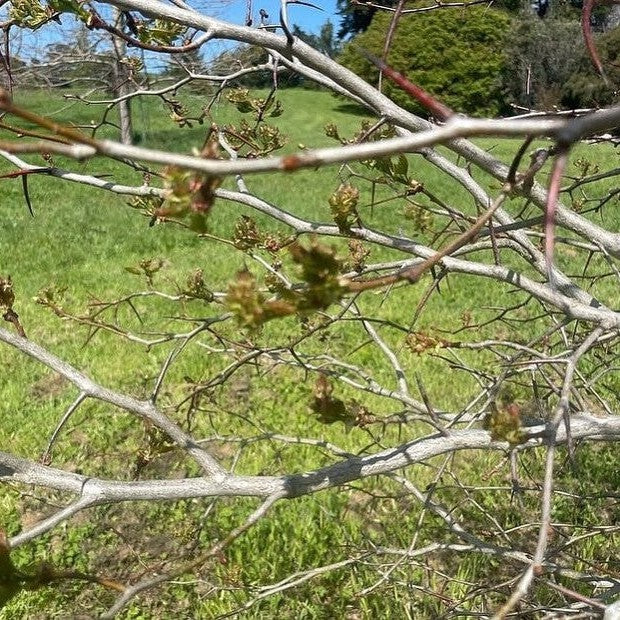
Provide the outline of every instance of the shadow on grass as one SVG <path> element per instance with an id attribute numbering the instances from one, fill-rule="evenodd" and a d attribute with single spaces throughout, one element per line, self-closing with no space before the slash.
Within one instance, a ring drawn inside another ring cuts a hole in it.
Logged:
<path id="1" fill-rule="evenodd" d="M 205 139 L 207 129 L 205 125 L 197 125 L 192 128 L 188 128 L 180 137 L 177 127 L 173 127 L 169 129 L 159 129 L 151 130 L 140 127 L 139 126 L 135 132 L 139 138 L 135 143 L 151 148 L 168 149 L 174 152 L 186 152 L 190 150 L 192 146 L 202 146 Z"/>
<path id="2" fill-rule="evenodd" d="M 346 103 L 344 102 L 337 105 L 332 108 L 336 111 L 344 114 L 348 114 L 358 116 L 363 116 L 367 117 L 372 115 L 371 111 L 367 109 L 360 105 L 353 103 Z"/>

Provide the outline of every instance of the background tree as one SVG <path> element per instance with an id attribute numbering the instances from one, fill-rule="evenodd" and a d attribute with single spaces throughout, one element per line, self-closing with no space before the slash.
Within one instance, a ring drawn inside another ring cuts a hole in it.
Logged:
<path id="1" fill-rule="evenodd" d="M 118 105 L 118 109 L 121 140 L 123 144 L 133 144 L 133 126 L 131 112 L 131 102 L 129 95 L 132 90 L 132 66 L 127 61 L 127 42 L 120 37 L 112 37 L 112 44 L 115 57 L 115 61 L 113 65 L 113 88 L 114 94 L 120 98 Z M 118 28 L 123 24 L 123 17 L 122 12 L 117 10 L 115 13 L 115 27 Z"/>
<path id="2" fill-rule="evenodd" d="M 553 17 L 543 20 L 525 12 L 515 23 L 513 34 L 507 42 L 506 53 L 509 60 L 504 69 L 504 87 L 508 102 L 527 108 L 540 109 L 551 109 L 555 106 L 585 108 L 611 104 L 615 99 L 616 85 L 620 83 L 616 63 L 620 50 L 620 41 L 617 29 L 596 35 L 596 46 L 609 73 L 607 85 L 594 68 L 590 57 L 580 36 L 581 28 L 577 20 L 574 7 L 570 7 L 565 17 Z M 596 21 L 602 27 L 604 15 L 598 15 Z"/>
<path id="3" fill-rule="evenodd" d="M 410 79 L 454 109 L 465 113 L 484 114 L 497 114 L 505 108 L 501 88 L 501 77 L 506 61 L 503 49 L 510 29 L 510 19 L 502 12 L 487 8 L 474 6 L 463 12 L 459 11 L 418 13 L 401 20 L 397 27 L 387 59 L 390 66 L 407 75 Z M 377 84 L 379 70 L 356 50 L 359 46 L 381 57 L 385 41 L 385 33 L 392 17 L 387 14 L 378 14 L 367 31 L 354 39 L 353 45 L 346 46 L 340 58 L 341 63 L 371 83 Z M 421 113 L 423 108 L 396 85 L 387 83 L 384 91 L 399 104 L 407 109 Z"/>
<path id="4" fill-rule="evenodd" d="M 620 30 L 616 28 L 600 35 L 596 39 L 597 48 L 608 74 L 606 83 L 593 69 L 591 60 L 584 51 L 579 56 L 573 71 L 564 84 L 562 103 L 570 107 L 597 107 L 603 105 L 609 105 L 618 101 L 618 87 L 620 79 Z"/>
<path id="5" fill-rule="evenodd" d="M 189 76 L 208 73 L 207 63 L 203 57 L 202 50 L 197 49 L 183 54 L 170 55 L 167 64 L 159 76 L 163 79 L 169 79 L 178 82 L 185 79 Z M 188 87 L 197 92 L 204 92 L 208 85 L 201 81 L 194 81 L 192 85 Z M 217 61 L 213 64 L 217 65 Z"/>
<path id="6" fill-rule="evenodd" d="M 114 91 L 113 85 L 116 60 L 113 51 L 106 41 L 100 37 L 95 38 L 82 24 L 69 31 L 70 42 L 56 41 L 42 48 L 41 54 L 34 57 L 26 68 L 23 64 L 18 70 L 18 75 L 22 73 L 21 82 L 32 86 L 36 85 L 57 88 L 86 88 L 101 91 L 111 95 Z"/>
<path id="7" fill-rule="evenodd" d="M 300 26 L 295 25 L 292 31 L 294 35 L 299 37 L 303 41 L 331 58 L 335 58 L 339 53 L 341 49 L 341 45 L 336 37 L 334 25 L 329 19 L 321 27 L 318 34 L 306 33 Z"/>
<path id="8" fill-rule="evenodd" d="M 367 30 L 377 10 L 376 6 L 370 6 L 370 3 L 365 4 L 351 1 L 352 0 L 337 0 L 337 9 L 338 13 L 341 17 L 340 24 L 337 35 L 340 40 L 345 40 Z M 390 8 L 397 3 L 390 1 L 381 4 L 381 5 Z"/>
<path id="9" fill-rule="evenodd" d="M 561 105 L 564 98 L 566 84 L 577 69 L 581 59 L 586 56 L 579 23 L 575 20 L 549 18 L 542 21 L 533 15 L 524 14 L 515 24 L 511 37 L 507 40 L 506 54 L 510 61 L 506 63 L 504 70 L 504 82 L 508 101 L 530 108 L 541 109 L 550 109 L 555 105 Z M 591 69 L 589 77 L 595 83 L 600 80 Z"/>
<path id="10" fill-rule="evenodd" d="M 23 86 L 32 87 L 45 86 L 51 88 L 72 89 L 74 97 L 89 96 L 96 93 L 119 99 L 116 105 L 119 113 L 118 124 L 121 140 L 125 144 L 132 144 L 133 134 L 129 94 L 137 85 L 136 78 L 142 65 L 141 57 L 128 52 L 126 40 L 104 36 L 94 36 L 83 23 L 67 31 L 67 42 L 61 41 L 50 43 L 43 47 L 41 55 L 30 59 L 28 63 L 14 66 L 15 80 Z"/>

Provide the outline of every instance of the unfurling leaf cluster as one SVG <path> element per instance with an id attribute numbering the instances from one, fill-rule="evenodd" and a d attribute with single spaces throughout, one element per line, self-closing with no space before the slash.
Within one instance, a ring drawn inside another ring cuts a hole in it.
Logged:
<path id="1" fill-rule="evenodd" d="M 48 7 L 55 13 L 68 13 L 73 14 L 86 24 L 91 13 L 84 8 L 83 4 L 77 0 L 48 0 Z"/>
<path id="2" fill-rule="evenodd" d="M 5 278 L 0 277 L 0 313 L 4 313 L 7 311 L 12 309 L 15 299 L 15 297 L 11 277 L 9 276 Z"/>
<path id="3" fill-rule="evenodd" d="M 405 340 L 408 347 L 413 353 L 420 354 L 430 351 L 437 351 L 444 348 L 460 348 L 460 342 L 449 341 L 445 339 L 436 337 L 421 331 L 409 333 Z"/>
<path id="4" fill-rule="evenodd" d="M 264 122 L 265 118 L 281 116 L 283 110 L 280 101 L 275 98 L 272 93 L 266 98 L 257 98 L 252 96 L 249 90 L 242 88 L 231 89 L 227 94 L 228 101 L 234 105 L 238 111 L 244 114 L 251 113 L 256 122 L 250 124 L 244 119 L 237 125 L 232 124 L 223 128 L 223 132 L 239 157 L 255 158 L 264 156 L 283 147 L 286 143 L 286 137 L 281 133 L 279 128 Z"/>
<path id="5" fill-rule="evenodd" d="M 239 323 L 247 328 L 256 328 L 271 319 L 292 314 L 295 310 L 294 306 L 279 299 L 266 299 L 265 295 L 259 290 L 255 277 L 249 270 L 245 269 L 238 272 L 236 278 L 229 285 L 226 297 L 226 305 L 230 311 L 234 313 Z"/>
<path id="6" fill-rule="evenodd" d="M 180 127 L 184 127 L 193 128 L 193 122 L 203 125 L 206 114 L 204 110 L 197 116 L 193 117 L 189 117 L 189 111 L 186 106 L 176 99 L 172 98 L 163 97 L 163 100 L 170 110 L 170 119 Z"/>
<path id="7" fill-rule="evenodd" d="M 187 27 L 175 22 L 163 19 L 156 19 L 152 21 L 136 21 L 137 30 L 139 39 L 142 43 L 166 46 L 170 46 L 180 37 L 186 33 Z"/>
<path id="8" fill-rule="evenodd" d="M 366 160 L 362 162 L 371 170 L 381 173 L 381 177 L 378 180 L 382 182 L 391 181 L 410 186 L 411 180 L 408 174 L 408 161 L 405 155 L 401 154 L 395 157 L 386 157 L 370 160 Z"/>
<path id="9" fill-rule="evenodd" d="M 288 246 L 289 253 L 294 263 L 298 266 L 301 284 L 292 288 L 288 288 L 271 280 L 271 289 L 276 293 L 275 297 L 268 299 L 260 289 L 253 274 L 246 269 L 239 272 L 236 278 L 229 285 L 225 303 L 231 312 L 235 314 L 239 323 L 245 327 L 255 328 L 271 319 L 296 314 L 304 315 L 317 310 L 325 309 L 330 305 L 342 298 L 347 289 L 340 282 L 341 263 L 337 258 L 334 249 L 324 245 L 313 239 L 307 249 L 297 242 Z"/>
<path id="10" fill-rule="evenodd" d="M 147 259 L 142 259 L 137 265 L 124 267 L 126 271 L 132 274 L 145 277 L 148 285 L 153 286 L 154 277 L 161 269 L 165 263 L 161 258 L 149 258 Z"/>
<path id="11" fill-rule="evenodd" d="M 249 250 L 261 244 L 262 238 L 255 221 L 248 216 L 242 215 L 236 222 L 233 238 L 233 242 L 236 248 L 243 251 Z"/>
<path id="12" fill-rule="evenodd" d="M 154 213 L 155 217 L 162 218 L 189 219 L 189 228 L 199 233 L 204 233 L 207 229 L 207 219 L 215 198 L 214 191 L 220 186 L 222 181 L 221 177 L 201 174 L 179 168 L 175 166 L 168 166 L 164 172 L 164 179 L 166 194 L 163 204 Z"/>
<path id="13" fill-rule="evenodd" d="M 155 459 L 171 451 L 175 445 L 162 431 L 150 424 L 146 424 L 146 445 L 140 448 L 137 452 L 135 462 L 134 477 L 138 478 L 144 469 Z"/>
<path id="14" fill-rule="evenodd" d="M 144 69 L 144 62 L 140 57 L 136 56 L 126 56 L 119 61 L 124 65 L 127 66 L 132 73 L 138 73 Z"/>
<path id="15" fill-rule="evenodd" d="M 15 297 L 11 277 L 9 276 L 6 278 L 0 277 L 0 315 L 4 320 L 13 324 L 17 331 L 21 336 L 25 337 L 25 333 L 19 320 L 19 316 L 13 308 Z"/>
<path id="16" fill-rule="evenodd" d="M 157 219 L 157 213 L 162 206 L 164 201 L 162 197 L 154 195 L 148 195 L 146 196 L 135 196 L 127 203 L 131 208 L 139 210 L 146 216 L 150 218 L 153 224 Z"/>
<path id="17" fill-rule="evenodd" d="M 263 122 L 251 125 L 243 119 L 238 126 L 234 125 L 228 125 L 223 128 L 223 132 L 236 152 L 239 157 L 254 158 L 261 157 L 281 148 L 286 144 L 286 137 L 281 133 L 279 128 Z"/>
<path id="18" fill-rule="evenodd" d="M 54 13 L 52 9 L 45 7 L 37 0 L 12 0 L 9 12 L 9 16 L 18 26 L 35 30 L 48 21 Z"/>
<path id="19" fill-rule="evenodd" d="M 360 219 L 357 210 L 357 206 L 360 194 L 357 188 L 349 184 L 341 184 L 333 194 L 329 197 L 329 202 L 333 219 L 341 232 L 348 232 L 353 225 L 360 225 Z"/>
<path id="20" fill-rule="evenodd" d="M 300 267 L 300 276 L 306 286 L 295 292 L 297 310 L 302 313 L 326 308 L 342 298 L 347 289 L 342 286 L 340 277 L 341 267 L 341 261 L 337 258 L 335 249 L 319 242 L 316 238 L 312 238 L 310 245 L 307 249 L 299 243 L 289 245 L 289 251 L 293 260 Z"/>
<path id="21" fill-rule="evenodd" d="M 512 445 L 522 444 L 525 439 L 525 435 L 522 428 L 521 411 L 520 407 L 515 403 L 511 403 L 504 407 L 498 407 L 493 403 L 490 411 L 485 418 L 484 423 L 484 428 L 490 432 L 492 440 L 497 441 L 505 441 Z"/>
<path id="22" fill-rule="evenodd" d="M 357 239 L 350 239 L 348 244 L 349 254 L 349 259 L 346 264 L 346 268 L 359 272 L 363 271 L 367 257 L 370 255 L 370 250 L 365 247 L 362 242 Z"/>
<path id="23" fill-rule="evenodd" d="M 41 289 L 33 299 L 34 302 L 50 309 L 58 316 L 64 316 L 65 313 L 63 305 L 66 291 L 66 287 L 60 287 L 50 286 Z"/>
<path id="24" fill-rule="evenodd" d="M 409 163 L 407 158 L 403 153 L 394 157 L 385 157 L 362 161 L 362 164 L 371 170 L 381 173 L 380 177 L 374 181 L 384 183 L 391 181 L 406 185 L 410 188 L 420 185 L 409 177 Z M 356 144 L 364 142 L 373 142 L 388 139 L 395 136 L 395 131 L 393 126 L 386 124 L 375 126 L 368 120 L 364 120 L 361 124 L 359 131 L 350 138 L 341 137 L 338 127 L 332 123 L 328 123 L 324 129 L 326 136 L 335 139 L 343 145 Z"/>
<path id="25" fill-rule="evenodd" d="M 332 424 L 338 422 L 342 422 L 349 429 L 355 426 L 362 427 L 375 421 L 375 416 L 364 406 L 355 401 L 351 401 L 347 403 L 340 399 L 333 396 L 333 387 L 329 379 L 325 374 L 321 373 L 318 376 L 313 389 L 313 399 L 310 405 L 311 410 L 315 413 L 319 421 L 325 424 Z"/>
<path id="26" fill-rule="evenodd" d="M 253 113 L 255 120 L 261 120 L 266 117 L 278 117 L 284 112 L 280 101 L 271 96 L 264 98 L 258 98 L 252 97 L 248 89 L 240 88 L 232 89 L 227 93 L 227 100 L 235 106 L 240 113 Z"/>
<path id="27" fill-rule="evenodd" d="M 359 130 L 350 138 L 345 138 L 341 136 L 337 125 L 333 123 L 327 123 L 324 127 L 324 131 L 327 137 L 337 140 L 343 145 L 356 144 L 364 142 L 373 142 L 393 138 L 396 134 L 393 126 L 386 123 L 376 126 L 374 126 L 372 121 L 366 119 L 361 122 Z"/>
<path id="28" fill-rule="evenodd" d="M 427 231 L 433 225 L 433 216 L 431 212 L 422 205 L 412 201 L 404 206 L 403 216 L 413 224 L 414 230 L 421 232 Z"/>
<path id="29" fill-rule="evenodd" d="M 292 238 L 279 233 L 262 233 L 258 228 L 254 219 L 243 214 L 236 222 L 232 240 L 236 248 L 243 251 L 248 251 L 254 249 L 264 249 L 272 254 L 276 254 L 285 246 L 292 242 Z"/>
<path id="30" fill-rule="evenodd" d="M 599 165 L 591 161 L 584 157 L 579 157 L 573 162 L 575 167 L 579 172 L 579 178 L 582 179 L 589 175 L 593 175 L 599 173 Z"/>
<path id="31" fill-rule="evenodd" d="M 208 303 L 214 300 L 214 296 L 212 292 L 206 285 L 203 275 L 203 269 L 197 269 L 188 277 L 185 290 L 183 292 L 184 295 L 197 299 L 201 299 Z"/>

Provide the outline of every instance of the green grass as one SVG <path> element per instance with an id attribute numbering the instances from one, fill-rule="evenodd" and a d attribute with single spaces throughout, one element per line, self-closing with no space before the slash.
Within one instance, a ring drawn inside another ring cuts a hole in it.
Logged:
<path id="1" fill-rule="evenodd" d="M 115 299 L 147 285 L 125 269 L 145 258 L 163 258 L 166 264 L 154 279 L 157 289 L 176 292 L 195 268 L 202 268 L 209 287 L 219 291 L 249 259 L 226 246 L 173 225 L 148 226 L 148 219 L 128 207 L 126 198 L 41 176 L 31 176 L 28 185 L 37 217 L 28 216 L 19 180 L 2 180 L 0 187 L 0 275 L 12 274 L 17 298 L 15 306 L 29 336 L 106 385 L 145 397 L 171 346 L 145 348 L 101 331 L 88 341 L 88 329 L 58 318 L 32 299 L 48 285 L 64 289 L 63 304 L 79 315 L 89 301 Z M 121 618 L 214 617 L 244 604 L 256 586 L 274 583 L 293 572 L 342 560 L 372 543 L 406 549 L 416 531 L 421 508 L 386 479 L 364 481 L 356 489 L 331 491 L 281 504 L 253 530 L 232 545 L 222 561 L 208 566 L 199 579 L 194 574 L 138 599 Z M 197 538 L 204 549 L 242 521 L 256 503 L 249 500 L 219 500 L 205 519 L 209 499 L 146 506 L 137 504 L 97 508 L 14 553 L 15 563 L 24 568 L 48 561 L 54 566 L 136 580 L 143 566 L 154 566 Z M 370 443 L 364 430 L 321 425 L 310 412 L 313 380 L 294 370 L 243 369 L 228 385 L 210 393 L 192 424 L 205 434 L 251 436 L 264 430 L 308 437 L 322 437 L 352 452 Z M 420 585 L 458 600 L 472 588 L 445 583 L 422 566 L 404 564 L 386 584 L 362 599 L 355 595 L 381 576 L 373 562 L 332 573 L 265 600 L 245 612 L 244 617 L 333 618 L 337 617 L 432 618 L 445 611 L 440 600 L 419 595 Z M 4 347 L 0 349 L 0 439 L 2 448 L 33 459 L 39 456 L 60 416 L 77 392 L 33 362 Z M 142 423 L 104 405 L 88 403 L 73 418 L 55 446 L 54 463 L 96 475 L 130 479 L 134 475 L 138 454 L 158 449 L 152 433 Z M 279 95 L 286 113 L 273 121 L 289 137 L 284 152 L 335 144 L 321 132 L 324 123 L 335 122 L 343 136 L 353 136 L 365 115 L 325 93 L 285 89 Z M 300 216 L 330 222 L 328 199 L 340 182 L 336 168 L 247 178 L 250 191 Z M 494 314 L 486 308 L 515 302 L 509 288 L 452 276 L 430 300 L 415 329 L 456 329 L 467 311 L 478 322 Z M 112 602 L 110 592 L 77 581 L 32 592 L 22 592 L 0 614 L 0 618 L 43 618 L 92 615 Z M 467 373 L 449 372 L 441 358 L 407 353 L 401 332 L 385 330 L 383 336 L 401 353 L 407 374 L 419 373 L 435 407 L 449 409 L 462 405 L 478 386 Z M 234 470 L 245 473 L 299 471 L 331 462 L 331 457 L 311 448 L 263 441 L 246 447 Z M 163 113 L 161 103 L 151 100 L 135 106 L 135 128 L 144 145 L 188 152 L 204 143 L 205 125 L 180 130 Z M 361 346 L 365 338 L 358 325 L 345 324 L 308 343 L 307 351 L 332 351 L 369 372 L 385 385 L 393 385 L 393 372 L 371 346 Z M 8 487 L 0 501 L 0 523 L 10 536 L 51 511 L 39 497 L 60 505 L 69 498 Z M 537 518 L 537 495 L 526 495 L 521 513 L 512 509 L 506 493 L 471 491 L 485 512 L 463 505 L 463 518 L 479 523 L 479 530 L 492 529 L 491 513 L 506 527 Z M 195 346 L 182 356 L 165 383 L 164 402 L 170 405 L 188 393 L 187 379 L 202 382 L 228 362 Z M 473 555 L 438 558 L 437 569 L 457 575 L 462 582 L 485 583 L 516 575 L 517 565 L 496 563 Z M 408 325 L 425 288 L 403 288 L 388 296 L 372 293 L 359 300 L 362 311 Z M 360 181 L 362 218 L 372 228 L 427 237 L 402 218 L 402 200 L 372 205 L 370 184 Z M 477 209 L 463 190 L 447 183 L 422 157 L 410 156 L 410 171 L 442 200 L 473 215 Z M 457 455 L 451 469 L 461 472 L 460 485 L 505 484 L 504 469 L 493 471 L 504 456 Z M 136 303 L 146 329 L 170 329 L 173 315 L 210 316 L 221 309 L 196 301 L 180 309 L 166 301 Z M 47 91 L 20 94 L 17 101 L 61 120 L 87 124 L 98 112 L 51 98 Z M 239 205 L 217 201 L 209 222 L 211 234 L 226 238 L 240 214 L 255 215 L 260 228 L 285 231 Z M 78 172 L 113 175 L 124 182 L 141 183 L 141 175 L 118 163 L 99 160 L 78 164 L 58 158 L 54 162 Z M 193 474 L 197 470 L 186 460 L 171 454 L 153 459 L 143 472 L 144 477 Z M 267 327 L 255 339 L 266 345 L 302 332 L 297 320 L 287 319 Z M 604 169 L 617 166 L 617 154 L 606 147 L 583 146 L 573 159 L 587 157 Z M 417 545 L 447 537 L 443 525 L 427 515 Z M 463 492 L 446 478 L 437 490 L 437 499 L 453 506 Z M 489 140 L 480 143 L 509 163 L 515 141 Z M 212 109 L 216 123 L 239 122 L 241 115 L 222 102 Z M 211 444 L 224 463 L 232 464 L 239 446 L 215 441 Z M 394 404 L 373 396 L 363 402 L 376 414 L 393 413 Z M 462 359 L 490 372 L 498 369 L 489 356 L 462 354 Z M 421 489 L 434 478 L 434 466 L 408 472 Z M 493 602 L 493 595 L 481 596 L 463 604 L 465 609 L 481 610 Z M 608 229 L 620 230 L 618 209 L 601 214 Z M 197 113 L 208 99 L 193 94 L 185 98 L 190 112 Z M 373 247 L 370 262 L 399 257 L 397 253 Z M 558 518 L 578 519 L 569 500 L 558 506 Z M 412 428 L 385 431 L 386 446 L 409 433 Z M 603 537 L 592 537 L 588 557 L 599 555 Z M 118 318 L 136 329 L 140 326 L 126 307 Z M 600 487 L 613 486 L 601 465 L 588 464 L 600 473 Z M 601 196 L 613 186 L 613 178 L 588 191 Z M 354 390 L 337 386 L 341 399 L 361 398 Z M 569 266 L 572 254 L 559 245 L 559 262 Z M 499 336 L 515 336 L 518 327 L 504 325 Z M 617 293 L 602 284 L 599 293 L 612 300 Z M 462 337 L 493 335 L 495 326 Z M 515 198 L 507 208 L 516 214 L 523 204 Z M 590 505 L 594 511 L 608 508 L 602 499 Z M 480 181 L 497 191 L 497 184 L 480 174 Z M 172 414 L 182 425 L 186 422 L 183 410 Z M 237 329 L 222 329 L 229 337 L 239 339 Z M 534 479 L 539 464 L 534 456 L 530 465 Z M 333 241 L 344 256 L 347 244 Z M 598 451 L 602 462 L 611 457 L 605 450 Z M 213 583 L 221 589 L 217 595 L 210 593 Z M 0 173 L 13 169 L 2 162 Z M 110 127 L 100 135 L 115 135 Z M 44 163 L 36 155 L 28 161 Z"/>

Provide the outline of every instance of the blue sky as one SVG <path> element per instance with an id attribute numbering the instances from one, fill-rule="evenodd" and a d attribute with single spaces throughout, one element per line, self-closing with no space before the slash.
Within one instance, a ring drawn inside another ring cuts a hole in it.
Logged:
<path id="1" fill-rule="evenodd" d="M 337 29 L 340 21 L 340 16 L 336 14 L 336 0 L 308 0 L 323 10 L 318 10 L 307 6 L 290 3 L 289 8 L 289 26 L 297 25 L 307 33 L 318 33 L 321 27 L 329 18 Z M 238 24 L 245 24 L 247 9 L 247 0 L 216 0 L 209 2 L 208 7 L 202 8 L 202 12 L 218 19 Z M 269 15 L 268 23 L 279 24 L 279 12 L 280 4 L 279 0 L 252 0 L 252 17 L 256 26 L 260 21 L 259 10 L 264 9 Z M 233 47 L 236 43 L 215 42 L 207 44 L 205 51 L 205 58 L 214 57 L 224 50 Z"/>
<path id="2" fill-rule="evenodd" d="M 324 11 L 319 11 L 315 9 L 301 5 L 289 4 L 289 20 L 292 25 L 297 23 L 304 31 L 317 33 L 323 23 L 329 19 L 337 26 L 339 22 L 339 17 L 336 13 L 336 0 L 308 0 L 317 6 L 321 7 Z M 219 8 L 213 11 L 204 10 L 204 12 L 224 20 L 236 23 L 244 23 L 247 4 L 245 0 L 235 0 L 226 4 L 222 3 Z M 270 17 L 270 22 L 277 23 L 280 3 L 276 0 L 252 0 L 255 23 L 258 23 L 258 13 L 261 8 L 266 10 Z"/>
<path id="3" fill-rule="evenodd" d="M 35 55 L 41 57 L 44 46 L 59 42 L 67 42 L 67 38 L 77 25 L 73 16 L 66 15 L 62 18 L 63 24 L 59 25 L 53 22 L 34 32 L 30 31 L 13 29 L 12 33 L 14 42 L 13 52 L 23 58 L 31 58 Z M 324 10 L 320 11 L 306 6 L 293 4 L 289 5 L 289 21 L 291 26 L 296 24 L 308 33 L 318 33 L 322 25 L 329 19 L 338 27 L 340 19 L 336 12 L 336 0 L 309 0 Z M 192 2 L 188 2 L 205 14 L 222 20 L 240 24 L 246 23 L 247 0 L 215 0 Z M 270 15 L 269 23 L 278 23 L 279 0 L 252 0 L 252 9 L 254 24 L 259 24 L 259 9 L 263 9 Z M 206 57 L 211 57 L 231 46 L 230 44 L 214 42 L 205 52 Z M 101 10 L 102 4 L 97 8 Z"/>
<path id="4" fill-rule="evenodd" d="M 291 27 L 297 25 L 307 33 L 318 33 L 322 25 L 329 19 L 338 28 L 340 18 L 336 13 L 336 0 L 307 0 L 324 10 L 318 10 L 307 6 L 290 3 L 289 8 L 289 23 Z M 245 24 L 247 9 L 247 0 L 220 0 L 219 7 L 215 2 L 209 2 L 209 8 L 204 8 L 202 12 L 222 20 L 238 24 Z M 254 25 L 260 23 L 259 10 L 264 9 L 269 15 L 268 23 L 279 24 L 279 12 L 280 4 L 279 0 L 251 0 Z M 207 44 L 204 54 L 207 59 L 214 57 L 226 49 L 233 47 L 236 43 L 215 42 Z"/>

